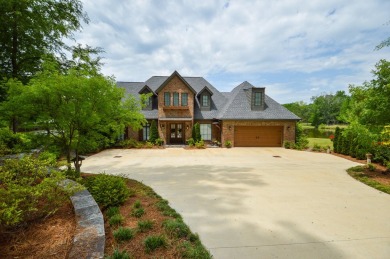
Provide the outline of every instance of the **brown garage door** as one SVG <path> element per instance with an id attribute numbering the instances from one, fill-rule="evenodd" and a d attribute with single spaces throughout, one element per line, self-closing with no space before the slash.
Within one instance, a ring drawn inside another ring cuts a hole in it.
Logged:
<path id="1" fill-rule="evenodd" d="M 234 142 L 234 146 L 239 147 L 281 147 L 283 127 L 281 126 L 235 126 Z"/>

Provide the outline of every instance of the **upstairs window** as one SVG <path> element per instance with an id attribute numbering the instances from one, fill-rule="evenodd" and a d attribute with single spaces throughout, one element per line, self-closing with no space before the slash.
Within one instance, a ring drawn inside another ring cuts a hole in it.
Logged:
<path id="1" fill-rule="evenodd" d="M 209 95 L 205 94 L 203 95 L 202 96 L 201 101 L 201 105 L 205 107 L 206 107 L 210 106 L 210 99 Z"/>
<path id="2" fill-rule="evenodd" d="M 175 92 L 174 94 L 173 92 L 173 106 L 179 106 L 179 93 Z"/>
<path id="3" fill-rule="evenodd" d="M 150 96 L 147 101 L 147 105 L 148 107 L 152 107 L 152 101 L 153 99 L 152 98 L 154 97 Z"/>
<path id="4" fill-rule="evenodd" d="M 188 93 L 182 93 L 181 96 L 181 106 L 188 106 Z"/>
<path id="5" fill-rule="evenodd" d="M 263 93 L 259 92 L 254 92 L 254 106 L 261 106 L 261 94 Z"/>
<path id="6" fill-rule="evenodd" d="M 164 95 L 164 102 L 165 106 L 170 106 L 170 93 L 169 92 L 165 92 Z"/>

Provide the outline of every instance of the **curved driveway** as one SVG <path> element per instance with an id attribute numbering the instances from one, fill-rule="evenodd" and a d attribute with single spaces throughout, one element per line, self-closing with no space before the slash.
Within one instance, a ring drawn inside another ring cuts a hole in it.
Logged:
<path id="1" fill-rule="evenodd" d="M 83 163 L 83 172 L 122 174 L 145 183 L 170 202 L 171 206 L 177 210 L 194 232 L 198 232 L 204 244 L 216 258 L 386 258 L 390 258 L 390 195 L 380 192 L 352 179 L 344 170 L 357 164 L 331 155 L 289 150 L 281 148 L 248 148 L 189 150 L 178 148 L 130 150 L 107 150 L 87 158 Z"/>

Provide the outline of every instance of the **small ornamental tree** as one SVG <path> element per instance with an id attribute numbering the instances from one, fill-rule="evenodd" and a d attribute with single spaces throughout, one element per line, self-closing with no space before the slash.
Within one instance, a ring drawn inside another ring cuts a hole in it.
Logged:
<path id="1" fill-rule="evenodd" d="M 153 143 L 156 143 L 156 141 L 159 137 L 158 129 L 155 121 L 153 120 L 151 123 L 149 137 L 149 141 Z"/>
<path id="2" fill-rule="evenodd" d="M 196 124 L 193 124 L 192 129 L 192 138 L 194 141 L 195 143 L 196 141 Z"/>
<path id="3" fill-rule="evenodd" d="M 193 128 L 193 133 L 192 135 L 195 142 L 198 142 L 202 140 L 200 130 L 200 125 L 199 123 L 195 123 L 194 127 Z"/>

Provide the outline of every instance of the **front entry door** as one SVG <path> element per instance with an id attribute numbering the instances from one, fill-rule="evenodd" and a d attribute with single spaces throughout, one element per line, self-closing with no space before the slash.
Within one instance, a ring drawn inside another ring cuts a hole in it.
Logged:
<path id="1" fill-rule="evenodd" d="M 183 142 L 183 124 L 181 123 L 171 123 L 170 126 L 170 143 L 173 144 L 182 144 Z"/>

